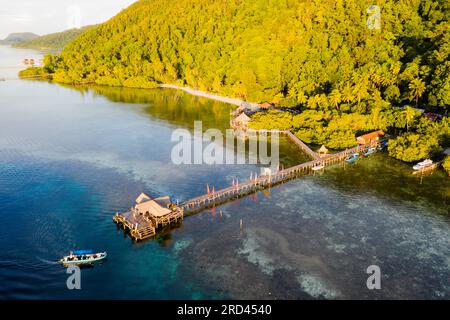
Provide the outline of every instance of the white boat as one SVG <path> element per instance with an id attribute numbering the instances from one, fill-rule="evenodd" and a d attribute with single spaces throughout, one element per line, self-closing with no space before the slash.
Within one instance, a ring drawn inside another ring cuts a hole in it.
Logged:
<path id="1" fill-rule="evenodd" d="M 64 265 L 81 265 L 90 264 L 103 260 L 107 257 L 107 252 L 95 253 L 90 250 L 80 250 L 78 251 L 70 252 L 69 256 L 64 256 L 59 262 Z"/>
<path id="2" fill-rule="evenodd" d="M 312 167 L 313 172 L 314 171 L 316 171 L 321 170 L 325 168 L 325 166 L 321 164 L 318 164 Z"/>
<path id="3" fill-rule="evenodd" d="M 421 170 L 432 165 L 433 163 L 433 161 L 429 159 L 427 159 L 423 161 L 418 163 L 415 165 L 413 167 L 414 170 Z"/>

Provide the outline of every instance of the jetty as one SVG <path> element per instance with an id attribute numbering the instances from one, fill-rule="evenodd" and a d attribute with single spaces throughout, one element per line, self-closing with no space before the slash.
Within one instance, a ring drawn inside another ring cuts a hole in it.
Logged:
<path id="1" fill-rule="evenodd" d="M 283 133 L 289 137 L 301 150 L 307 154 L 313 159 L 318 160 L 316 159 L 321 159 L 321 156 L 317 153 L 315 152 L 311 149 L 302 141 L 294 134 L 289 130 L 288 130 L 281 132 Z"/>
<path id="2" fill-rule="evenodd" d="M 216 206 L 254 193 L 288 181 L 314 172 L 313 168 L 318 165 L 326 167 L 340 163 L 346 160 L 348 156 L 354 153 L 359 153 L 367 151 L 373 144 L 362 145 L 320 158 L 285 169 L 279 171 L 268 175 L 259 176 L 242 183 L 237 183 L 229 187 L 219 190 L 210 192 L 183 202 L 178 206 L 186 213 L 196 213 L 208 208 Z"/>
<path id="3" fill-rule="evenodd" d="M 317 166 L 321 166 L 325 167 L 337 164 L 345 161 L 350 154 L 365 152 L 369 148 L 377 145 L 377 143 L 369 143 L 371 144 L 362 145 L 333 154 L 329 154 L 322 157 L 315 153 L 314 159 L 308 162 L 304 163 L 266 175 L 252 177 L 251 179 L 242 183 L 236 182 L 232 186 L 219 190 L 210 190 L 205 194 L 193 198 L 185 201 L 179 204 L 171 203 L 168 197 L 162 197 L 154 199 L 143 193 L 136 200 L 136 205 L 128 211 L 124 213 L 116 213 L 113 218 L 114 222 L 123 227 L 130 235 L 133 240 L 138 241 L 146 239 L 155 236 L 160 228 L 177 222 L 183 220 L 184 216 L 193 214 L 243 197 L 302 176 L 310 174 L 314 172 L 313 168 Z"/>

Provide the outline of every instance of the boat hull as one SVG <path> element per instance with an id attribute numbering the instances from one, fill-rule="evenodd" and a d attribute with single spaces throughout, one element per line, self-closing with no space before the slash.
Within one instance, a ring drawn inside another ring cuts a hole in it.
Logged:
<path id="1" fill-rule="evenodd" d="M 366 153 L 365 151 L 364 156 L 366 156 L 366 157 L 375 153 L 376 153 L 377 149 L 376 148 L 373 148 L 369 149 Z"/>
<path id="2" fill-rule="evenodd" d="M 359 158 L 359 154 L 354 154 L 352 155 L 346 159 L 347 164 L 348 163 L 351 163 L 357 161 Z"/>
<path id="3" fill-rule="evenodd" d="M 86 265 L 95 263 L 106 259 L 107 255 L 106 253 L 103 253 L 102 256 L 96 258 L 81 260 L 75 260 L 69 261 L 61 259 L 59 262 L 60 263 L 63 265 L 67 266 L 70 265 Z"/>

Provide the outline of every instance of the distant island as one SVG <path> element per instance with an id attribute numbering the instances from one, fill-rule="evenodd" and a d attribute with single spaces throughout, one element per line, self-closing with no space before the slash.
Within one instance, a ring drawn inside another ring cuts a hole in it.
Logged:
<path id="1" fill-rule="evenodd" d="M 8 35 L 5 39 L 1 40 L 0 41 L 0 45 L 13 45 L 17 44 L 34 39 L 39 37 L 40 36 L 31 32 L 24 32 L 22 33 L 12 33 Z"/>
<path id="2" fill-rule="evenodd" d="M 61 51 L 65 45 L 73 40 L 78 36 L 84 32 L 94 27 L 94 25 L 91 25 L 80 28 L 75 28 L 64 31 L 36 37 L 30 38 L 23 41 L 17 42 L 13 44 L 13 47 L 18 48 L 36 49 L 41 50 L 46 50 Z"/>

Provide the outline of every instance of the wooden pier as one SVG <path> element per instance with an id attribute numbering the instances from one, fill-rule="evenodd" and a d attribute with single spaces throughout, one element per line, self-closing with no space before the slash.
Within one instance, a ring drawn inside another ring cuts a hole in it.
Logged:
<path id="1" fill-rule="evenodd" d="M 270 175 L 260 176 L 250 180 L 241 184 L 237 184 L 221 190 L 210 192 L 201 196 L 193 198 L 182 203 L 178 206 L 186 213 L 193 213 L 198 212 L 210 207 L 214 207 L 232 200 L 240 198 L 245 196 L 265 189 L 278 184 L 291 180 L 300 176 L 309 174 L 313 172 L 312 168 L 318 165 L 328 166 L 343 162 L 351 153 L 359 153 L 367 151 L 373 144 L 362 145 L 317 159 L 279 171 Z"/>
<path id="2" fill-rule="evenodd" d="M 294 134 L 289 130 L 288 130 L 281 132 L 287 135 L 299 148 L 311 157 L 311 158 L 316 160 L 321 158 L 319 154 L 315 152 L 311 149 L 302 141 Z"/>
<path id="3" fill-rule="evenodd" d="M 297 139 L 296 143 L 304 150 L 310 150 L 308 153 L 314 160 L 269 174 L 253 178 L 243 183 L 236 183 L 229 187 L 217 191 L 213 190 L 203 195 L 185 201 L 178 205 L 171 203 L 167 197 L 152 199 L 145 194 L 141 194 L 136 200 L 136 205 L 128 211 L 124 213 L 117 213 L 113 218 L 114 222 L 123 227 L 135 241 L 139 241 L 152 237 L 157 233 L 159 228 L 166 226 L 183 219 L 186 214 L 193 214 L 208 208 L 217 206 L 271 187 L 307 174 L 314 172 L 313 168 L 317 166 L 321 166 L 325 167 L 345 161 L 348 156 L 354 153 L 366 152 L 368 148 L 376 146 L 378 143 L 357 146 L 357 147 L 321 157 L 310 149 L 299 139 L 289 131 L 282 132 L 290 135 L 291 139 Z"/>
<path id="4" fill-rule="evenodd" d="M 253 134 L 262 133 L 277 133 L 286 135 L 289 139 L 295 143 L 298 147 L 312 159 L 316 160 L 317 159 L 321 159 L 321 156 L 317 153 L 315 152 L 307 145 L 294 134 L 289 130 L 262 130 L 248 129 L 247 128 L 246 133 L 255 133 Z"/>

